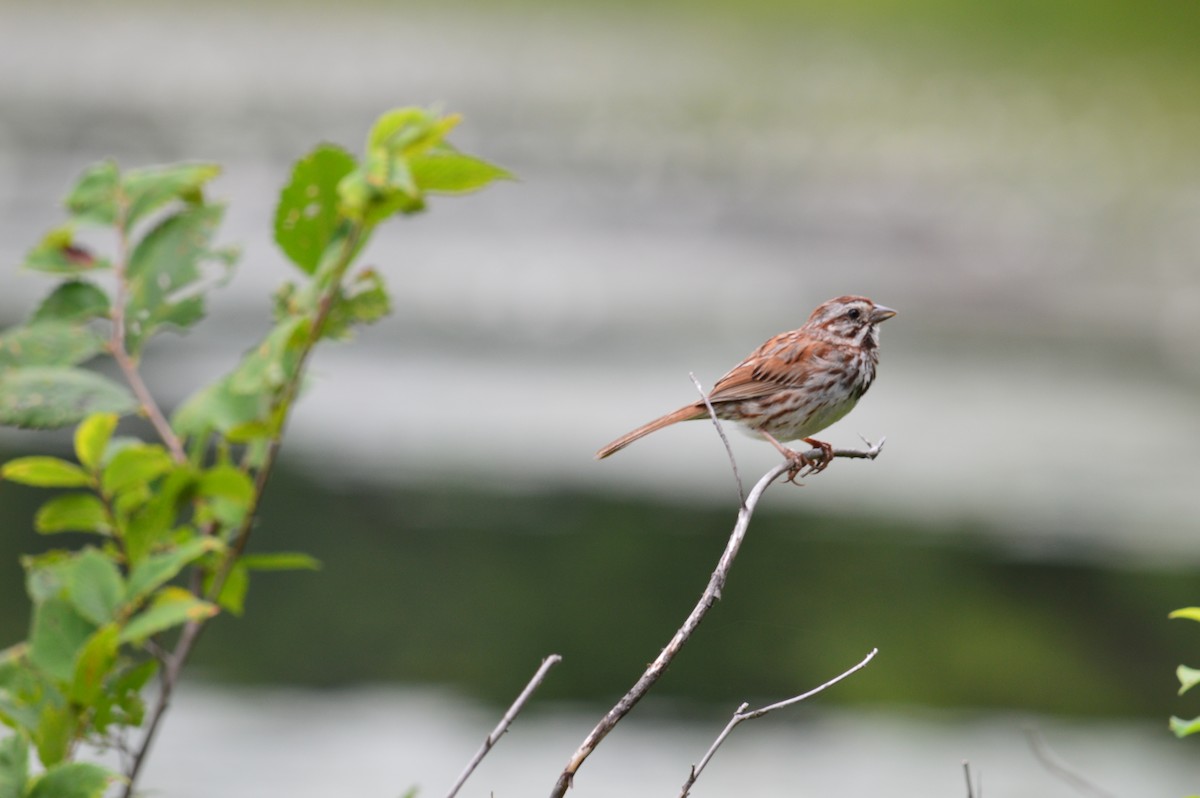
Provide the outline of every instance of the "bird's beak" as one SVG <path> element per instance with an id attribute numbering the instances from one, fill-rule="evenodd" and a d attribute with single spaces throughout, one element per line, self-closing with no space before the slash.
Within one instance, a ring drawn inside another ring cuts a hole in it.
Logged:
<path id="1" fill-rule="evenodd" d="M 885 306 L 879 305 L 875 305 L 874 309 L 871 314 L 870 319 L 872 323 L 878 323 L 891 318 L 896 315 L 896 311 Z"/>

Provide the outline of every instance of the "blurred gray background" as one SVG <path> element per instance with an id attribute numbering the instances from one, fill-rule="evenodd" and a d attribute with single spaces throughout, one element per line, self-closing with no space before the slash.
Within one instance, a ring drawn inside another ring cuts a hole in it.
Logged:
<path id="1" fill-rule="evenodd" d="M 900 311 L 884 328 L 880 380 L 852 415 L 822 435 L 839 447 L 888 436 L 879 461 L 839 463 L 801 488 L 774 487 L 763 504 L 778 543 L 731 583 L 700 662 L 614 733 L 578 777 L 576 795 L 670 795 L 742 699 L 778 699 L 820 683 L 879 644 L 879 660 L 825 700 L 737 733 L 695 795 L 961 795 L 962 759 L 983 770 L 989 796 L 1074 794 L 1036 762 L 1021 729 L 1032 721 L 1076 767 L 1117 795 L 1168 795 L 1195 788 L 1195 747 L 1168 737 L 1165 716 L 1195 708 L 1174 697 L 1173 667 L 1197 648 L 1195 632 L 1164 615 L 1199 595 L 1195 445 L 1200 436 L 1200 150 L 1200 8 L 1192 4 L 867 2 L 621 3 L 290 4 L 0 3 L 0 321 L 17 322 L 48 285 L 17 268 L 26 249 L 62 218 L 58 203 L 88 163 L 112 155 L 127 167 L 188 158 L 224 164 L 213 192 L 231 202 L 223 239 L 245 249 L 235 280 L 210 300 L 210 320 L 184 338 L 163 337 L 146 355 L 151 384 L 170 406 L 225 370 L 267 329 L 271 290 L 291 274 L 269 235 L 275 196 L 293 161 L 321 140 L 357 149 L 374 117 L 395 105 L 437 105 L 466 117 L 453 141 L 514 171 L 520 179 L 382 228 L 366 255 L 393 287 L 395 313 L 354 341 L 318 353 L 312 386 L 296 414 L 258 544 L 315 551 L 327 572 L 271 578 L 252 594 L 246 620 L 224 621 L 164 734 L 144 786 L 175 796 L 395 794 L 415 782 L 437 795 L 546 653 L 565 653 L 542 707 L 521 720 L 464 794 L 536 794 L 548 786 L 600 712 L 632 682 L 702 590 L 737 505 L 724 450 L 709 426 L 680 424 L 600 464 L 591 452 L 615 436 L 694 397 L 689 371 L 707 386 L 769 335 L 798 326 L 824 298 L 858 292 Z M 34 546 L 14 509 L 3 573 L 13 639 L 24 633 L 15 552 Z M 740 469 L 751 480 L 776 462 L 772 448 L 734 434 Z M 0 444 L 14 452 L 40 445 L 37 435 L 4 431 Z M 651 609 L 662 622 L 624 636 Z M 4 487 L 0 502 L 14 508 L 28 497 Z M 896 635 L 900 667 L 889 665 L 888 635 Z M 764 599 L 737 609 L 739 588 Z"/>

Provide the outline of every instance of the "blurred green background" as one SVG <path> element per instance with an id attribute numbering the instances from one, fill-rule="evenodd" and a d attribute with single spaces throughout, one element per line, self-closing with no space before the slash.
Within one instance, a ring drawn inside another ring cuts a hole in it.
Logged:
<path id="1" fill-rule="evenodd" d="M 708 384 L 768 335 L 797 325 L 825 297 L 860 292 L 901 311 L 884 331 L 880 380 L 853 415 L 827 432 L 838 446 L 887 433 L 890 446 L 876 463 L 841 463 L 799 489 L 771 489 L 722 600 L 661 686 L 661 695 L 697 703 L 783 698 L 831 676 L 879 646 L 878 660 L 822 699 L 833 706 L 1047 713 L 1090 721 L 1196 715 L 1200 703 L 1176 697 L 1175 665 L 1196 660 L 1200 634 L 1166 612 L 1200 601 L 1195 442 L 1200 433 L 1200 225 L 1200 3 L 1075 0 L 804 2 L 513 2 L 241 4 L 0 4 L 0 259 L 11 268 L 50 225 L 68 181 L 90 161 L 113 154 L 127 165 L 186 158 L 225 163 L 218 191 L 232 200 L 226 238 L 246 246 L 238 277 L 212 301 L 213 322 L 192 336 L 160 342 L 146 360 L 153 386 L 172 404 L 227 367 L 265 328 L 269 292 L 288 272 L 268 237 L 272 203 L 290 163 L 320 139 L 355 146 L 376 114 L 397 104 L 438 103 L 467 117 L 455 141 L 514 170 L 522 179 L 390 228 L 367 254 L 394 286 L 396 313 L 352 344 L 321 353 L 252 548 L 308 551 L 326 563 L 323 572 L 256 576 L 246 617 L 216 622 L 197 651 L 196 673 L 221 682 L 327 687 L 379 683 L 438 685 L 488 702 L 507 702 L 541 655 L 566 656 L 541 696 L 604 705 L 625 690 L 698 598 L 734 520 L 733 490 L 723 452 L 702 424 L 665 431 L 600 465 L 590 455 L 604 441 L 691 398 L 690 370 Z M 26 610 L 16 556 L 51 544 L 28 532 L 36 495 L 0 484 L 0 643 L 22 637 Z M 10 269 L 0 292 L 0 320 L 17 321 L 44 286 Z M 749 477 L 772 465 L 773 452 L 739 436 L 734 446 Z M 41 446 L 39 436 L 7 431 L 0 442 L 9 456 Z"/>

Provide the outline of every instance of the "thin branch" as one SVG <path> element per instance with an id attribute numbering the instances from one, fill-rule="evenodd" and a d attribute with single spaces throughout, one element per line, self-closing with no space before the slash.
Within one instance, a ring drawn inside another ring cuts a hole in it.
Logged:
<path id="1" fill-rule="evenodd" d="M 504 715 L 499 723 L 487 737 L 479 749 L 467 765 L 447 794 L 447 798 L 454 798 L 458 792 L 486 755 L 506 731 L 525 704 L 544 679 L 550 668 L 562 661 L 561 655 L 553 654 L 544 659 L 541 665 L 530 681 Z"/>
<path id="2" fill-rule="evenodd" d="M 128 300 L 128 285 L 127 272 L 130 254 L 130 247 L 126 220 L 127 204 L 123 198 L 118 203 L 118 216 L 116 223 L 118 238 L 118 256 L 114 265 L 116 284 L 114 300 L 111 310 L 112 327 L 108 347 L 110 353 L 138 401 L 142 411 L 170 452 L 176 463 L 184 463 L 187 459 L 181 440 L 173 430 L 141 376 L 138 365 L 126 347 L 125 317 Z"/>
<path id="3" fill-rule="evenodd" d="M 708 395 L 693 373 L 689 372 L 689 377 L 700 394 L 715 428 L 723 443 L 735 478 L 740 504 L 738 505 L 744 507 L 746 500 L 744 485 L 729 441 L 720 423 L 714 407 Z"/>
<path id="4" fill-rule="evenodd" d="M 755 719 L 777 710 L 788 707 L 805 700 L 821 692 L 865 667 L 879 651 L 874 647 L 867 656 L 854 666 L 821 685 L 807 692 L 783 701 L 753 710 L 747 710 L 748 704 L 744 703 L 740 706 L 698 764 L 693 766 L 682 787 L 679 798 L 686 798 L 694 784 L 717 750 L 737 725 L 745 721 Z"/>
<path id="5" fill-rule="evenodd" d="M 1099 798 L 1116 798 L 1113 794 L 1099 787 L 1078 773 L 1059 758 L 1049 747 L 1040 731 L 1035 726 L 1028 726 L 1025 730 L 1030 747 L 1035 757 L 1046 770 L 1074 788 L 1083 794 Z"/>

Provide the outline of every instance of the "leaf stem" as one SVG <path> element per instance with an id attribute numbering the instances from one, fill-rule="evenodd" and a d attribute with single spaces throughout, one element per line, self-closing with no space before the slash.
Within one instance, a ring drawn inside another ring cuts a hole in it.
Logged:
<path id="1" fill-rule="evenodd" d="M 128 203 L 123 195 L 118 198 L 116 228 L 118 239 L 118 256 L 114 265 L 116 280 L 116 291 L 111 312 L 112 328 L 108 348 L 112 356 L 138 401 L 142 411 L 170 452 L 175 463 L 185 463 L 187 458 L 182 442 L 170 425 L 141 376 L 137 363 L 125 346 L 126 328 L 125 319 L 128 300 L 128 283 L 127 274 L 130 255 L 130 247 L 127 217 Z"/>

